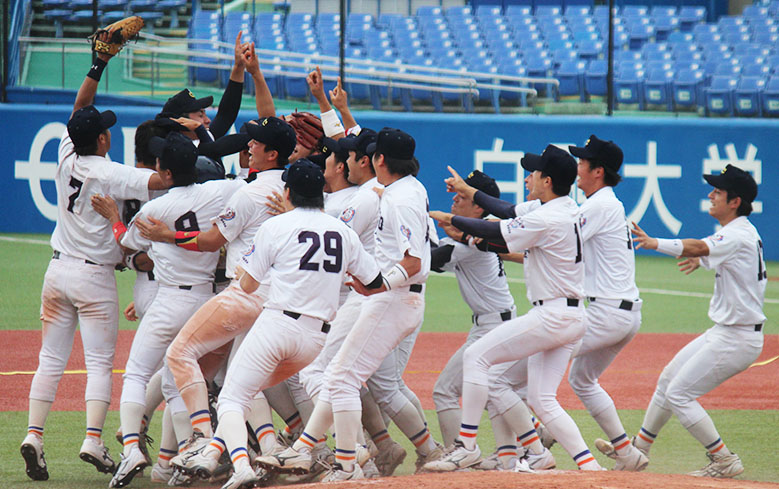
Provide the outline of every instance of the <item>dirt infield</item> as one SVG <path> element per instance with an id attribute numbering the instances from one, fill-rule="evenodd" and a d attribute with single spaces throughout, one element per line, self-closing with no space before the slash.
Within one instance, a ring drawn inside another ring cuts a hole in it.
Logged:
<path id="1" fill-rule="evenodd" d="M 639 334 L 617 358 L 601 379 L 603 387 L 612 394 L 618 409 L 644 409 L 652 395 L 656 381 L 663 367 L 681 347 L 695 336 L 687 334 Z M 3 353 L 0 359 L 0 389 L 4 394 L 0 403 L 0 411 L 25 411 L 32 373 L 37 366 L 37 356 L 41 341 L 40 331 L 0 331 Z M 706 409 L 740 409 L 779 410 L 779 397 L 774 396 L 779 359 L 765 365 L 752 367 L 700 399 Z M 421 333 L 418 339 L 404 377 L 409 386 L 417 393 L 425 409 L 433 409 L 432 390 L 435 380 L 451 354 L 461 345 L 465 338 L 465 333 Z M 60 384 L 53 410 L 83 411 L 83 398 L 86 376 L 83 372 L 65 375 Z M 120 331 L 115 364 L 115 369 L 122 369 L 126 363 L 134 331 Z M 779 335 L 766 335 L 764 350 L 757 363 L 768 361 L 779 356 Z M 67 367 L 68 371 L 84 371 L 82 344 L 77 333 L 71 357 Z M 558 396 L 565 409 L 584 409 L 567 384 L 563 381 Z M 112 408 L 118 409 L 121 384 L 121 373 L 114 374 Z M 8 375 L 11 371 L 20 373 Z"/>
<path id="2" fill-rule="evenodd" d="M 537 474 L 517 474 L 510 472 L 459 472 L 444 474 L 425 474 L 340 483 L 329 483 L 326 487 L 343 489 L 363 487 L 375 489 L 437 489 L 441 488 L 456 489 L 507 489 L 512 488 L 555 489 L 585 488 L 598 489 L 690 489 L 705 488 L 776 489 L 779 484 L 738 480 L 719 480 L 707 478 L 703 479 L 684 475 L 616 472 L 612 471 L 597 472 L 563 471 L 553 470 Z M 303 489 L 322 489 L 322 484 L 306 484 L 293 486 Z"/>

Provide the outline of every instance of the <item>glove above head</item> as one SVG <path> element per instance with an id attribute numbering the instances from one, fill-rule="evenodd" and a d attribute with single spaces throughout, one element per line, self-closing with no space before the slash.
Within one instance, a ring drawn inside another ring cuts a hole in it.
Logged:
<path id="1" fill-rule="evenodd" d="M 285 117 L 286 122 L 290 124 L 295 131 L 297 138 L 299 144 L 308 150 L 313 150 L 324 134 L 322 123 L 319 117 L 309 112 L 300 112 L 296 111 Z"/>
<path id="2" fill-rule="evenodd" d="M 92 46 L 94 52 L 107 54 L 114 57 L 124 46 L 128 41 L 137 39 L 139 33 L 144 24 L 143 18 L 137 16 L 131 16 L 120 20 L 104 28 L 100 28 L 88 38 Z M 108 33 L 107 40 L 100 40 L 101 34 Z"/>

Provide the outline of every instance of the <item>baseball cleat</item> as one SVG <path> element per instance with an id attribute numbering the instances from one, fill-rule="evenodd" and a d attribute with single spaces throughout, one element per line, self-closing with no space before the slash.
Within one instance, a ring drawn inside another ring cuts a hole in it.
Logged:
<path id="1" fill-rule="evenodd" d="M 415 462 L 415 466 L 416 468 L 415 473 L 422 473 L 426 472 L 425 465 L 428 463 L 442 459 L 447 452 L 444 448 L 440 443 L 436 442 L 436 448 L 429 453 L 424 457 L 417 449 L 417 459 Z"/>
<path id="2" fill-rule="evenodd" d="M 144 455 L 136 445 L 130 449 L 129 455 L 122 454 L 120 463 L 109 484 L 109 488 L 121 488 L 129 485 L 133 478 L 141 472 L 147 465 Z"/>
<path id="3" fill-rule="evenodd" d="M 362 468 L 365 479 L 369 479 L 380 478 L 381 475 L 373 459 L 369 459 Z"/>
<path id="4" fill-rule="evenodd" d="M 514 473 L 536 473 L 530 465 L 525 457 L 517 459 L 513 469 Z"/>
<path id="5" fill-rule="evenodd" d="M 371 458 L 369 449 L 365 446 L 357 444 L 355 452 L 355 463 L 361 466 L 361 467 L 365 465 Z"/>
<path id="6" fill-rule="evenodd" d="M 689 475 L 699 477 L 728 478 L 732 478 L 744 472 L 744 467 L 739 457 L 735 453 L 731 453 L 723 455 L 713 455 L 707 452 L 707 456 L 710 460 L 709 464 L 703 468 L 689 473 Z"/>
<path id="7" fill-rule="evenodd" d="M 299 452 L 290 447 L 280 453 L 272 455 L 256 457 L 255 464 L 268 471 L 280 473 L 289 473 L 301 475 L 309 473 L 312 463 L 312 458 L 310 452 Z"/>
<path id="8" fill-rule="evenodd" d="M 535 471 L 547 470 L 554 469 L 556 466 L 555 458 L 548 448 L 544 448 L 543 452 L 539 454 L 533 454 L 529 452 L 526 453 L 526 458 L 528 466 Z"/>
<path id="9" fill-rule="evenodd" d="M 23 441 L 20 448 L 21 454 L 25 461 L 26 467 L 26 473 L 32 480 L 41 481 L 48 480 L 49 476 L 43 450 L 43 442 L 42 438 L 34 434 L 28 434 Z"/>
<path id="10" fill-rule="evenodd" d="M 160 483 L 167 483 L 173 475 L 175 469 L 171 466 L 167 467 L 162 467 L 158 462 L 153 465 L 151 472 L 150 477 L 151 482 Z"/>
<path id="11" fill-rule="evenodd" d="M 116 469 L 116 465 L 108 452 L 108 448 L 104 445 L 103 441 L 88 435 L 82 444 L 79 455 L 80 459 L 95 466 L 98 472 L 103 473 L 108 473 L 112 474 Z"/>
<path id="12" fill-rule="evenodd" d="M 345 471 L 340 463 L 335 463 L 327 474 L 322 480 L 322 482 L 336 482 L 352 480 L 365 479 L 365 476 L 363 471 L 359 464 L 354 464 L 353 470 L 349 472 Z"/>
<path id="13" fill-rule="evenodd" d="M 393 474 L 397 467 L 401 465 L 405 459 L 407 454 L 405 449 L 398 443 L 393 441 L 389 448 L 380 451 L 375 457 L 374 461 L 381 475 L 385 477 L 390 476 Z"/>
<path id="14" fill-rule="evenodd" d="M 477 464 L 472 467 L 473 469 L 482 470 L 500 470 L 501 464 L 499 458 L 498 451 L 492 453 L 489 457 L 484 458 Z"/>
<path id="15" fill-rule="evenodd" d="M 595 440 L 595 445 L 596 449 L 600 451 L 601 453 L 609 458 L 616 460 L 617 456 L 616 455 L 616 451 L 613 446 L 609 441 L 599 438 Z"/>
<path id="16" fill-rule="evenodd" d="M 171 459 L 170 463 L 184 473 L 189 475 L 193 475 L 203 479 L 209 479 L 218 465 L 219 457 L 219 451 L 213 448 L 209 450 L 209 445 L 207 439 L 201 439 L 188 450 L 177 455 Z M 205 442 L 200 441 L 205 440 Z"/>
<path id="17" fill-rule="evenodd" d="M 223 485 L 221 489 L 244 489 L 257 487 L 259 483 L 260 479 L 250 465 L 245 465 L 242 469 L 235 472 L 233 474 L 227 482 Z"/>
<path id="18" fill-rule="evenodd" d="M 438 460 L 433 461 L 426 463 L 423 467 L 424 471 L 439 472 L 447 472 L 465 469 L 477 464 L 481 459 L 481 453 L 477 444 L 471 451 L 465 447 L 462 441 L 459 438 L 455 440 L 454 445 L 451 450 Z"/>
<path id="19" fill-rule="evenodd" d="M 643 471 L 649 463 L 649 460 L 647 456 L 637 448 L 631 445 L 630 448 L 630 452 L 626 455 L 621 456 L 619 455 L 616 456 L 616 464 L 614 470 L 621 471 L 636 471 L 634 472 Z"/>

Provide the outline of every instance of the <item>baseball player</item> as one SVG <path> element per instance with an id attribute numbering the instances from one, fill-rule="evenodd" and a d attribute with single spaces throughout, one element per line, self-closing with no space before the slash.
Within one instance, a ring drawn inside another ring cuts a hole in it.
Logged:
<path id="1" fill-rule="evenodd" d="M 623 205 L 615 195 L 613 189 L 621 180 L 618 172 L 623 160 L 622 150 L 613 142 L 602 140 L 592 134 L 584 147 L 569 146 L 570 153 L 578 158 L 578 186 L 588 198 L 580 207 L 580 221 L 585 269 L 584 291 L 589 303 L 585 311 L 586 331 L 569 370 L 569 384 L 617 450 L 617 462 L 614 470 L 641 471 L 648 465 L 648 459 L 630 443 L 618 415 L 612 399 L 597 381 L 618 354 L 631 340 L 640 328 L 642 303 L 635 281 L 635 263 L 633 247 Z"/>
<path id="2" fill-rule="evenodd" d="M 439 376 L 433 389 L 433 397 L 445 447 L 452 446 L 457 435 L 461 420 L 460 397 L 462 389 L 463 364 L 462 357 L 465 349 L 504 321 L 512 319 L 516 316 L 516 308 L 508 286 L 502 260 L 497 254 L 483 252 L 467 244 L 469 240 L 457 241 L 447 237 L 441 240 L 440 245 L 432 250 L 432 270 L 438 272 L 449 271 L 455 273 L 462 297 L 473 311 L 473 325 L 464 344 L 453 354 Z M 495 419 L 498 415 L 489 406 L 501 466 L 505 469 L 512 469 L 517 457 L 514 433 L 506 428 L 502 419 Z M 500 191 L 494 179 L 475 169 L 464 181 L 468 185 L 496 198 L 500 197 Z M 487 212 L 471 200 L 466 199 L 455 193 L 452 206 L 452 214 L 474 218 L 484 218 Z"/>
<path id="3" fill-rule="evenodd" d="M 321 390 L 315 409 L 303 433 L 293 446 L 280 455 L 257 458 L 258 465 L 270 470 L 285 471 L 308 471 L 311 464 L 310 450 L 334 421 L 336 434 L 336 462 L 324 481 L 358 479 L 364 476 L 357 462 L 357 439 L 361 424 L 360 385 L 373 374 L 383 361 L 404 338 L 418 330 L 424 311 L 424 284 L 429 270 L 430 254 L 427 215 L 427 194 L 424 188 L 411 174 L 416 168 L 413 162 L 415 143 L 411 136 L 397 129 L 384 128 L 366 151 L 374 153 L 373 164 L 378 180 L 385 188 L 381 199 L 379 219 L 375 235 L 376 245 L 374 253 L 384 275 L 384 285 L 374 291 L 386 292 L 373 295 L 355 279 L 354 286 L 358 292 L 371 296 L 362 305 L 358 318 L 326 370 L 326 388 Z M 414 405 L 399 390 L 394 398 L 400 407 L 393 419 L 398 426 L 415 444 L 422 456 L 440 456 L 441 451 L 429 433 Z"/>
<path id="4" fill-rule="evenodd" d="M 337 141 L 331 138 L 325 138 L 323 143 L 324 151 L 330 150 L 323 169 L 325 180 L 325 212 L 334 217 L 339 217 L 359 187 L 351 183 L 348 179 L 349 168 L 347 165 L 348 151 L 340 146 Z"/>
<path id="5" fill-rule="evenodd" d="M 428 463 L 425 469 L 439 471 L 451 471 L 476 465 L 482 456 L 475 439 L 482 412 L 488 399 L 493 366 L 527 358 L 528 404 L 582 470 L 602 470 L 588 450 L 573 420 L 560 406 L 556 398 L 556 392 L 575 345 L 584 333 L 583 287 L 584 275 L 577 204 L 567 195 L 576 177 L 576 163 L 567 152 L 549 144 L 541 155 L 526 154 L 521 161 L 523 168 L 531 173 L 526 179 L 528 202 L 515 206 L 516 218 L 494 222 L 456 216 L 438 211 L 431 213 L 432 217 L 474 236 L 503 239 L 511 252 L 525 252 L 524 266 L 528 289 L 528 299 L 534 306 L 526 315 L 503 323 L 466 349 L 463 356 L 463 411 L 461 428 L 453 450 L 440 460 Z M 468 196 L 489 212 L 498 215 L 489 204 L 494 198 L 474 199 L 476 192 L 464 188 Z M 456 175 L 447 182 L 459 191 L 462 187 Z M 501 366 L 497 373 L 511 376 L 513 369 Z M 526 464 L 516 464 L 517 470 L 528 471 Z"/>
<path id="6" fill-rule="evenodd" d="M 210 300 L 189 319 L 168 348 L 167 363 L 189 412 L 195 438 L 186 450 L 201 450 L 213 435 L 208 405 L 206 378 L 212 378 L 214 372 L 204 374 L 198 361 L 208 354 L 226 356 L 233 338 L 247 331 L 260 313 L 269 285 L 265 281 L 255 294 L 245 294 L 238 285 L 236 274 L 240 273 L 239 259 L 251 246 L 254 234 L 270 216 L 265 205 L 266 198 L 276 190 L 283 190 L 282 173 L 288 158 L 296 144 L 295 134 L 289 124 L 273 116 L 244 125 L 249 143 L 251 168 L 258 170 L 257 178 L 241 188 L 230 199 L 209 231 L 184 233 L 172 231 L 166 226 L 139 221 L 137 225 L 150 239 L 175 242 L 178 246 L 203 252 L 215 251 L 227 244 L 227 274 L 233 281 L 229 287 Z M 276 442 L 272 436 L 265 440 L 262 436 L 260 441 Z M 264 433 L 265 423 L 259 423 L 256 428 L 262 427 Z"/>
<path id="7" fill-rule="evenodd" d="M 157 294 L 140 324 L 134 338 L 125 371 L 120 410 L 124 448 L 121 462 L 114 475 L 109 487 L 123 487 L 129 484 L 134 476 L 148 464 L 138 446 L 139 433 L 145 406 L 146 385 L 153 374 L 162 364 L 165 350 L 184 323 L 214 292 L 214 273 L 219 253 L 198 253 L 164 243 L 151 242 L 142 238 L 137 227 L 132 223 L 122 239 L 122 246 L 134 250 L 149 250 L 149 255 L 155 263 L 155 279 L 159 282 Z M 158 174 L 172 187 L 166 194 L 143 205 L 134 220 L 147 216 L 154 217 L 182 232 L 191 232 L 210 225 L 232 193 L 245 184 L 240 181 L 214 181 L 203 184 L 194 184 L 197 177 L 195 166 L 197 151 L 191 140 L 176 132 L 172 132 L 164 139 L 156 137 L 149 142 L 150 151 L 158 158 Z M 171 405 L 175 429 L 180 427 L 176 423 L 176 414 L 185 411 L 185 407 Z M 169 403 L 174 396 L 169 391 L 165 396 Z M 177 438 L 182 438 L 177 429 Z"/>
<path id="8" fill-rule="evenodd" d="M 244 424 L 244 414 L 253 396 L 265 387 L 273 385 L 293 374 L 312 361 L 322 348 L 338 303 L 338 287 L 347 272 L 373 289 L 382 287 L 382 275 L 375 261 L 363 248 L 356 234 L 341 222 L 322 212 L 324 179 L 319 167 L 307 160 L 299 160 L 285 172 L 285 197 L 294 209 L 265 223 L 256 236 L 253 247 L 245 256 L 242 262 L 246 272 L 241 279 L 241 288 L 248 293 L 253 293 L 263 278 L 270 272 L 270 292 L 263 311 L 239 348 L 227 374 L 218 407 L 220 429 L 224 428 L 225 442 L 236 472 L 222 489 L 242 487 L 258 479 L 248 460 Z"/>
<path id="9" fill-rule="evenodd" d="M 675 257 L 686 257 L 678 263 L 680 270 L 688 274 L 701 266 L 716 271 L 714 290 L 709 309 L 709 317 L 715 325 L 683 348 L 663 370 L 639 431 L 632 442 L 646 457 L 659 432 L 673 413 L 697 441 L 705 447 L 710 463 L 705 467 L 689 474 L 701 477 L 732 478 L 745 471 L 740 458 L 725 445 L 711 419 L 696 399 L 748 368 L 758 357 L 763 347 L 763 326 L 766 318 L 762 310 L 767 279 L 761 237 L 748 218 L 758 191 L 756 182 L 749 173 L 729 163 L 721 174 L 704 175 L 704 179 L 714 188 L 708 195 L 710 202 L 709 213 L 722 227 L 714 234 L 702 239 L 659 239 L 650 237 L 636 224 L 633 230 L 636 247 L 650 249 Z M 613 445 L 601 440 L 595 445 L 609 456 L 614 456 Z"/>
<path id="10" fill-rule="evenodd" d="M 112 111 L 99 112 L 92 104 L 101 75 L 111 56 L 100 52 L 78 91 L 70 119 L 60 141 L 55 178 L 58 220 L 50 242 L 54 251 L 45 276 L 41 296 L 42 343 L 38 367 L 31 383 L 27 435 L 21 444 L 21 453 L 25 461 L 27 475 L 34 480 L 47 480 L 49 476 L 43 450 L 43 436 L 46 419 L 55 398 L 57 387 L 70 355 L 76 326 L 80 326 L 87 372 L 87 385 L 85 393 L 87 430 L 80 452 L 81 459 L 94 465 L 100 472 L 111 473 L 115 465 L 103 443 L 101 436 L 111 393 L 111 375 L 118 324 L 118 302 L 114 267 L 122 261 L 122 254 L 113 237 L 110 224 L 92 209 L 86 196 L 96 193 L 110 194 L 119 199 L 149 199 L 149 189 L 164 189 L 164 184 L 158 175 L 111 162 L 107 155 L 111 145 L 111 128 L 117 120 Z"/>

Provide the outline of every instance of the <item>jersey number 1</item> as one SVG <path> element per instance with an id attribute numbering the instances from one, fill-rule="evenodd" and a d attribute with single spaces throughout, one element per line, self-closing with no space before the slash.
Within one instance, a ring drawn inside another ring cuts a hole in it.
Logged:
<path id="1" fill-rule="evenodd" d="M 328 231 L 323 234 L 324 242 L 324 250 L 326 255 L 333 258 L 333 260 L 323 260 L 322 267 L 325 272 L 334 273 L 340 273 L 343 259 L 342 238 L 339 233 L 332 231 Z M 298 237 L 299 243 L 305 243 L 311 240 L 311 244 L 301 259 L 299 269 L 302 270 L 319 271 L 319 263 L 310 261 L 321 245 L 320 237 L 317 233 L 310 231 L 302 231 Z"/>

